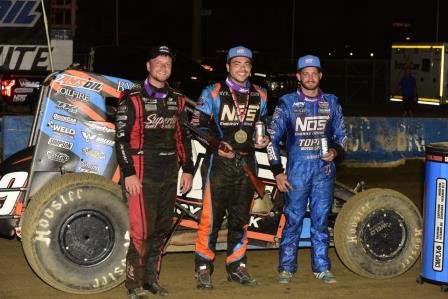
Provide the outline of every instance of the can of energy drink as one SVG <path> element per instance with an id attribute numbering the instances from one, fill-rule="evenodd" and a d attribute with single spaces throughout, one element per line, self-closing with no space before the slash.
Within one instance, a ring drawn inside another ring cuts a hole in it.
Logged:
<path id="1" fill-rule="evenodd" d="M 326 137 L 321 137 L 320 140 L 320 152 L 321 156 L 323 156 L 328 153 L 328 141 Z"/>
<path id="2" fill-rule="evenodd" d="M 263 144 L 263 142 L 265 134 L 265 130 L 264 123 L 261 121 L 257 121 L 255 124 L 255 143 L 258 144 Z"/>

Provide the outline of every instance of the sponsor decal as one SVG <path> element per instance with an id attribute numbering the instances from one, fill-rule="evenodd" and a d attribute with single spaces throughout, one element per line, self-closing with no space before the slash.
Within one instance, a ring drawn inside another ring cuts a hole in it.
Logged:
<path id="1" fill-rule="evenodd" d="M 231 105 L 224 104 L 222 110 L 220 117 L 220 121 L 223 122 L 239 122 L 238 116 L 238 112 L 234 104 L 230 106 Z M 245 115 L 245 121 L 251 122 L 255 120 L 257 112 L 259 109 L 259 104 L 255 105 L 251 104 L 252 105 L 248 105 L 246 114 Z M 245 107 L 244 103 L 243 105 L 240 105 L 240 111 L 244 111 Z"/>
<path id="2" fill-rule="evenodd" d="M 318 102 L 319 108 L 329 108 L 329 103 L 327 102 Z"/>
<path id="3" fill-rule="evenodd" d="M 116 118 L 117 121 L 126 121 L 128 119 L 127 115 L 118 115 Z"/>
<path id="4" fill-rule="evenodd" d="M 293 112 L 297 114 L 305 114 L 306 112 L 306 108 L 301 108 L 303 109 L 293 109 Z"/>
<path id="5" fill-rule="evenodd" d="M 301 108 L 305 106 L 305 102 L 294 102 L 292 106 L 293 107 Z"/>
<path id="6" fill-rule="evenodd" d="M 10 70 L 27 70 L 46 71 L 48 66 L 48 50 L 46 46 L 26 45 L 22 45 L 18 46 L 14 45 L 0 45 L 0 56 L 5 58 L 2 62 L 3 67 Z"/>
<path id="7" fill-rule="evenodd" d="M 34 89 L 36 88 L 40 88 L 40 82 L 38 81 L 30 81 L 26 79 L 19 79 L 19 85 L 22 87 Z"/>
<path id="8" fill-rule="evenodd" d="M 443 271 L 444 253 L 444 247 L 446 223 L 445 223 L 447 187 L 447 180 L 443 178 L 438 178 L 436 181 L 436 188 L 435 209 L 434 218 L 433 257 L 433 264 L 432 266 L 434 271 Z"/>
<path id="9" fill-rule="evenodd" d="M 7 173 L 2 176 L 0 180 L 0 188 L 4 190 L 26 187 L 27 177 L 28 179 L 28 173 L 24 171 L 15 172 Z M 18 200 L 24 196 L 23 192 L 15 191 L 4 191 L 0 192 L 0 215 L 7 215 L 10 217 L 14 213 L 13 210 Z"/>
<path id="10" fill-rule="evenodd" d="M 177 121 L 177 117 L 173 116 L 169 118 L 165 118 L 156 114 L 150 114 L 152 115 L 148 115 L 145 124 L 145 128 L 150 129 L 160 128 L 165 129 L 174 129 Z"/>
<path id="11" fill-rule="evenodd" d="M 85 155 L 95 159 L 102 160 L 106 159 L 105 158 L 105 153 L 99 150 L 93 149 L 94 148 L 90 148 L 84 147 L 86 148 L 82 148 L 82 151 Z"/>
<path id="12" fill-rule="evenodd" d="M 274 111 L 272 118 L 272 120 L 278 120 L 281 114 L 282 114 L 282 110 L 281 108 L 277 106 Z"/>
<path id="13" fill-rule="evenodd" d="M 115 143 L 115 141 L 107 139 L 99 135 L 94 134 L 83 131 L 82 130 L 82 135 L 86 142 L 94 141 L 95 142 L 101 144 L 107 145 L 113 147 Z"/>
<path id="14" fill-rule="evenodd" d="M 117 87 L 117 91 L 120 92 L 124 91 L 125 90 L 129 90 L 139 85 L 132 82 L 124 81 L 118 81 Z"/>
<path id="15" fill-rule="evenodd" d="M 115 129 L 106 127 L 106 126 L 101 125 L 95 122 L 85 122 L 85 125 L 89 128 L 95 131 L 105 133 L 115 133 Z"/>
<path id="16" fill-rule="evenodd" d="M 326 125 L 329 118 L 329 116 L 308 116 L 306 117 L 297 117 L 296 122 L 295 131 L 298 132 L 311 132 L 322 131 L 324 130 Z"/>
<path id="17" fill-rule="evenodd" d="M 60 109 L 67 111 L 74 114 L 78 113 L 78 109 L 79 107 L 65 102 L 59 101 L 57 101 L 57 108 Z"/>
<path id="18" fill-rule="evenodd" d="M 0 6 L 0 27 L 25 27 L 32 28 L 41 17 L 41 12 L 36 11 L 40 5 L 40 1 L 23 1 L 12 0 L 8 1 L 1 1 Z"/>
<path id="19" fill-rule="evenodd" d="M 155 104 L 145 104 L 145 110 L 148 111 L 156 111 L 157 109 L 157 105 Z"/>
<path id="20" fill-rule="evenodd" d="M 15 88 L 14 91 L 15 93 L 20 94 L 28 94 L 33 93 L 34 89 L 33 88 L 23 87 L 18 87 L 20 88 Z"/>
<path id="21" fill-rule="evenodd" d="M 81 172 L 85 172 L 90 173 L 99 174 L 99 169 L 98 165 L 94 164 L 92 164 L 85 162 L 81 162 L 80 169 Z"/>
<path id="22" fill-rule="evenodd" d="M 69 124 L 74 125 L 77 123 L 77 119 L 73 118 L 69 116 L 62 115 L 57 113 L 53 113 L 53 119 L 59 121 L 64 122 Z"/>
<path id="23" fill-rule="evenodd" d="M 101 92 L 103 84 L 99 82 L 96 82 L 82 78 L 77 77 L 65 74 L 64 73 L 61 77 L 55 80 L 57 82 L 61 85 L 64 86 L 68 86 L 81 88 L 94 91 L 97 92 Z"/>
<path id="24" fill-rule="evenodd" d="M 167 104 L 170 105 L 177 105 L 177 103 L 174 99 L 173 97 L 168 97 L 167 100 Z"/>
<path id="25" fill-rule="evenodd" d="M 53 130 L 54 133 L 61 135 L 67 136 L 71 138 L 74 138 L 76 132 L 73 128 L 69 128 L 56 124 L 51 121 L 46 124 Z"/>
<path id="26" fill-rule="evenodd" d="M 88 94 L 82 93 L 76 90 L 66 88 L 62 87 L 59 91 L 59 93 L 71 99 L 81 101 L 87 103 L 90 101 L 90 97 Z"/>
<path id="27" fill-rule="evenodd" d="M 54 146 L 65 149 L 70 150 L 72 149 L 73 145 L 73 143 L 61 140 L 51 137 L 48 142 L 48 144 Z"/>
<path id="28" fill-rule="evenodd" d="M 120 104 L 118 107 L 118 111 L 116 112 L 120 113 L 124 113 L 128 111 L 128 107 L 124 104 Z"/>
<path id="29" fill-rule="evenodd" d="M 157 99 L 153 99 L 145 97 L 142 97 L 143 102 L 146 104 L 157 104 L 158 99 L 157 101 Z"/>
<path id="30" fill-rule="evenodd" d="M 319 108 L 318 111 L 318 113 L 323 114 L 330 114 L 330 108 Z"/>
<path id="31" fill-rule="evenodd" d="M 22 103 L 26 101 L 28 95 L 26 94 L 15 94 L 13 98 L 13 102 L 15 102 Z"/>
<path id="32" fill-rule="evenodd" d="M 270 142 L 266 148 L 268 157 L 269 162 L 270 161 L 274 161 L 278 160 L 271 142 Z"/>
<path id="33" fill-rule="evenodd" d="M 116 123 L 117 129 L 121 129 L 125 127 L 126 125 L 126 123 L 121 121 L 119 121 Z"/>
<path id="34" fill-rule="evenodd" d="M 178 109 L 177 105 L 175 106 L 168 106 L 168 110 L 170 110 L 177 111 Z"/>
<path id="35" fill-rule="evenodd" d="M 320 149 L 320 138 L 308 138 L 304 139 L 300 139 L 299 142 L 299 146 L 301 150 L 316 150 Z"/>
<path id="36" fill-rule="evenodd" d="M 70 158 L 67 154 L 59 152 L 52 150 L 48 150 L 46 153 L 48 159 L 54 161 L 61 163 L 63 163 L 67 162 Z"/>

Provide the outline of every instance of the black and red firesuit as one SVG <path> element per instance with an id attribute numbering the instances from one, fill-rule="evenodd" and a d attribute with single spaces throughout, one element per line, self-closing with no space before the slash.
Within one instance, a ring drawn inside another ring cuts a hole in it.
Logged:
<path id="1" fill-rule="evenodd" d="M 118 162 L 121 167 L 123 176 L 127 177 L 136 174 L 142 184 L 142 189 L 138 195 L 129 197 L 130 236 L 131 240 L 127 255 L 126 278 L 126 289 L 134 289 L 158 281 L 163 242 L 171 227 L 177 188 L 178 174 L 178 168 L 182 167 L 183 172 L 193 174 L 193 164 L 191 158 L 191 142 L 186 130 L 181 123 L 187 119 L 185 109 L 185 96 L 166 85 L 163 89 L 158 89 L 153 86 L 146 90 L 143 86 L 124 93 L 119 104 L 116 119 L 116 146 Z"/>

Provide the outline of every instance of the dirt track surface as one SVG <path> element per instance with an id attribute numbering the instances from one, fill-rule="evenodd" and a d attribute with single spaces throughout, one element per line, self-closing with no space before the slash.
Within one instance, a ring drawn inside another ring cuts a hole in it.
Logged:
<path id="1" fill-rule="evenodd" d="M 253 287 L 245 287 L 232 283 L 227 282 L 225 274 L 224 259 L 223 253 L 218 254 L 215 265 L 215 273 L 213 277 L 215 289 L 211 291 L 196 290 L 193 269 L 194 253 L 169 253 L 164 257 L 161 278 L 161 284 L 171 291 L 168 298 L 209 299 L 240 299 L 255 298 L 259 299 L 320 298 L 379 298 L 383 299 L 392 298 L 447 298 L 447 294 L 441 293 L 438 286 L 426 283 L 422 285 L 416 284 L 415 279 L 419 276 L 420 266 L 419 261 L 406 273 L 396 278 L 388 280 L 374 280 L 361 277 L 353 273 L 343 265 L 332 248 L 329 253 L 333 263 L 332 269 L 338 279 L 338 283 L 329 285 L 315 279 L 312 275 L 310 268 L 310 249 L 299 249 L 299 270 L 292 283 L 285 285 L 278 284 L 276 280 L 277 272 L 278 250 L 249 251 L 248 256 L 248 264 L 250 272 L 258 281 L 260 285 Z M 54 289 L 43 282 L 34 274 L 28 265 L 22 252 L 20 241 L 0 239 L 0 299 L 44 298 L 54 299 L 58 298 L 71 299 L 85 298 L 89 299 L 126 298 L 124 285 L 122 285 L 105 293 L 93 295 L 79 295 L 67 294 Z M 422 205 L 424 170 L 422 161 L 408 161 L 405 165 L 392 168 L 361 168 L 339 167 L 338 172 L 338 180 L 352 187 L 360 180 L 365 180 L 368 188 L 381 187 L 394 189 L 403 193 L 414 201 L 421 210 Z"/>

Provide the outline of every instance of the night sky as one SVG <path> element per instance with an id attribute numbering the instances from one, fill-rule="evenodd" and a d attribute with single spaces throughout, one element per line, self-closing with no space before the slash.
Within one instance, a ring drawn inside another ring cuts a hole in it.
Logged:
<path id="1" fill-rule="evenodd" d="M 223 1 L 203 0 L 202 5 L 205 14 L 202 18 L 202 56 L 205 60 L 219 56 L 219 50 L 226 50 L 234 45 L 242 44 L 258 52 L 260 57 L 268 57 L 280 60 L 311 53 L 329 58 L 328 53 L 332 54 L 331 58 L 347 58 L 349 52 L 354 52 L 353 58 L 367 59 L 372 51 L 377 59 L 387 59 L 390 54 L 390 46 L 392 42 L 403 41 L 409 36 L 413 42 L 435 42 L 437 27 L 437 0 L 417 1 L 392 0 L 336 1 L 296 1 L 295 10 L 295 27 L 292 26 L 293 12 L 293 0 L 279 0 L 260 5 L 261 1 Z M 192 52 L 192 0 L 172 0 L 154 1 L 118 0 L 119 40 L 120 45 L 138 44 L 147 45 L 166 43 L 190 56 Z M 75 53 L 87 52 L 90 46 L 116 43 L 115 18 L 115 0 L 78 0 L 78 26 L 75 38 Z M 448 11 L 448 3 L 439 0 L 439 42 L 448 42 L 448 24 L 444 17 Z M 293 29 L 295 43 L 292 51 L 292 33 Z"/>

